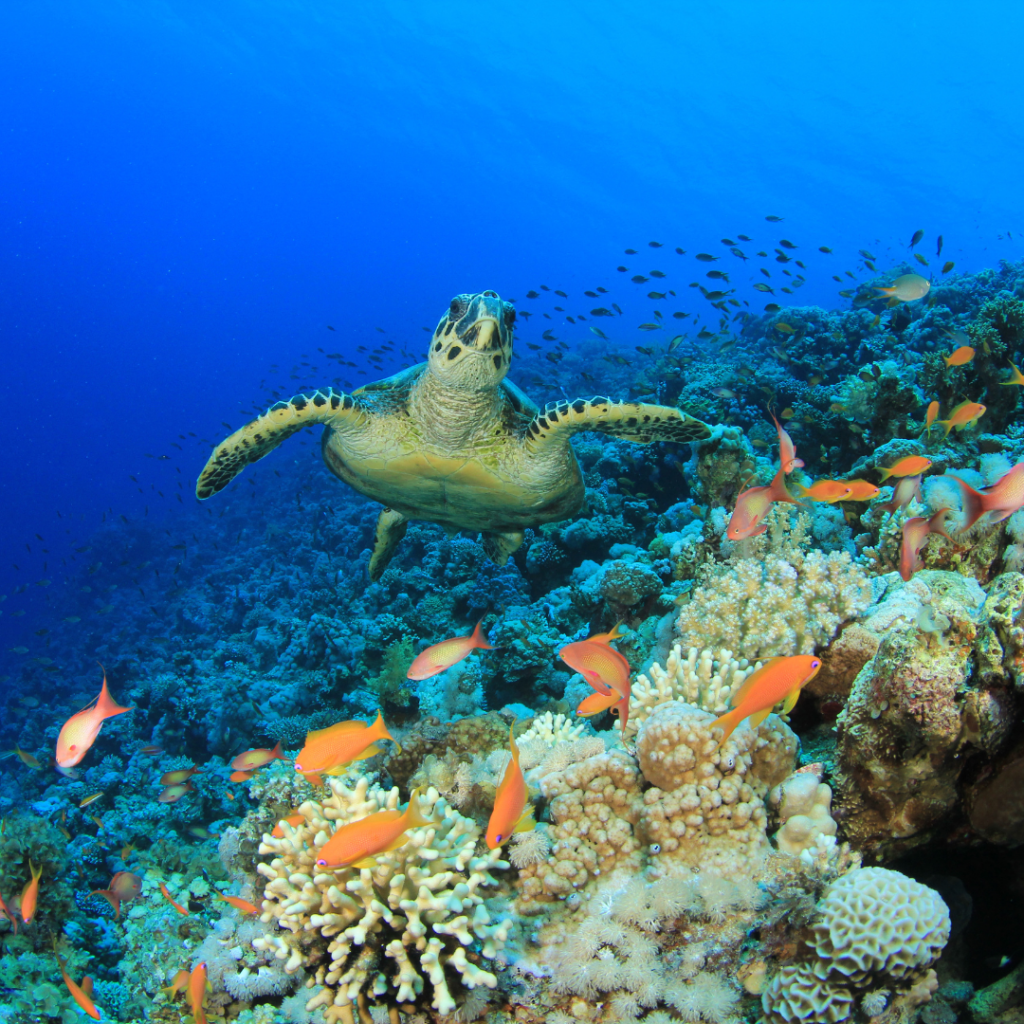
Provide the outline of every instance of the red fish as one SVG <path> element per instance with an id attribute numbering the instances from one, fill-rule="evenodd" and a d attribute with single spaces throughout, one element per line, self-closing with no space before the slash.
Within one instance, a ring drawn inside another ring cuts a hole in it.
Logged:
<path id="1" fill-rule="evenodd" d="M 900 560 L 900 574 L 904 581 L 909 581 L 914 573 L 924 568 L 920 557 L 920 553 L 931 534 L 938 534 L 951 541 L 952 539 L 944 529 L 944 521 L 951 509 L 942 508 L 929 518 L 917 517 L 906 520 L 902 527 L 902 540 Z"/>
<path id="2" fill-rule="evenodd" d="M 717 746 L 721 746 L 744 719 L 750 718 L 751 728 L 757 728 L 780 701 L 784 701 L 783 714 L 788 713 L 796 703 L 801 689 L 816 675 L 821 666 L 821 659 L 812 655 L 796 655 L 798 656 L 773 658 L 747 678 L 732 699 L 733 709 L 712 722 L 711 728 L 721 727 L 725 730 Z"/>
<path id="3" fill-rule="evenodd" d="M 177 786 L 183 784 L 195 774 L 201 772 L 201 769 L 193 765 L 189 768 L 169 771 L 162 776 L 160 781 L 161 785 L 168 786 Z"/>
<path id="4" fill-rule="evenodd" d="M 964 517 L 960 530 L 970 529 L 983 515 L 989 514 L 988 523 L 992 524 L 1000 522 L 1024 506 L 1024 462 L 1019 462 L 992 486 L 979 491 L 954 476 L 961 488 Z"/>
<path id="5" fill-rule="evenodd" d="M 277 759 L 288 759 L 282 752 L 280 741 L 273 749 L 259 748 L 247 751 L 235 757 L 231 764 L 233 768 L 239 771 L 246 771 L 250 772 L 266 765 Z"/>
<path id="6" fill-rule="evenodd" d="M 758 536 L 766 532 L 767 528 L 762 522 L 774 502 L 780 501 L 795 504 L 801 503 L 787 491 L 783 469 L 781 465 L 771 484 L 752 487 L 742 492 L 739 496 L 727 529 L 727 539 L 734 541 Z"/>
<path id="7" fill-rule="evenodd" d="M 878 506 L 878 509 L 891 514 L 909 505 L 910 501 L 916 498 L 919 504 L 924 502 L 921 491 L 921 475 L 900 478 L 896 483 L 891 500 Z"/>
<path id="8" fill-rule="evenodd" d="M 583 716 L 592 716 L 606 710 L 617 710 L 621 726 L 624 730 L 628 720 L 629 701 L 631 692 L 629 663 L 619 652 L 610 647 L 605 639 L 590 638 L 566 646 L 558 652 L 563 661 L 582 676 L 597 692 L 584 700 L 576 711 Z"/>
<path id="9" fill-rule="evenodd" d="M 780 462 L 784 474 L 789 476 L 795 468 L 804 467 L 805 463 L 796 456 L 795 446 L 790 436 L 777 420 L 774 413 L 770 413 L 777 428 L 778 434 Z"/>
<path id="10" fill-rule="evenodd" d="M 251 915 L 259 913 L 259 909 L 254 904 L 239 897 L 229 896 L 220 893 L 215 890 L 214 893 L 218 898 L 230 904 L 245 915 Z"/>
<path id="11" fill-rule="evenodd" d="M 162 881 L 159 885 L 161 892 L 165 898 L 178 913 L 184 916 L 190 916 L 188 910 L 173 900 L 165 884 Z"/>
<path id="12" fill-rule="evenodd" d="M 166 786 L 157 798 L 159 803 L 174 803 L 187 794 L 193 792 L 196 788 L 188 781 L 178 784 Z"/>
<path id="13" fill-rule="evenodd" d="M 532 807 L 528 802 L 528 792 L 519 760 L 519 752 L 513 736 L 514 722 L 510 725 L 509 738 L 511 757 L 497 790 L 486 833 L 486 842 L 489 849 L 496 849 L 509 839 L 513 833 L 532 831 L 535 827 Z"/>
<path id="14" fill-rule="evenodd" d="M 91 998 L 92 990 L 92 983 L 90 978 L 84 977 L 80 986 L 73 981 L 67 972 L 65 962 L 56 951 L 56 945 L 54 951 L 59 965 L 62 977 L 75 1003 L 85 1011 L 89 1017 L 97 1020 L 101 1019 L 100 1013 Z"/>
<path id="15" fill-rule="evenodd" d="M 494 650 L 486 641 L 481 629 L 482 619 L 469 636 L 455 637 L 430 646 L 417 656 L 407 672 L 407 678 L 415 680 L 423 680 L 439 674 L 465 658 L 475 649 Z"/>
<path id="16" fill-rule="evenodd" d="M 58 737 L 56 755 L 57 764 L 63 768 L 70 768 L 79 763 L 97 738 L 103 723 L 108 718 L 133 710 L 133 708 L 118 706 L 110 696 L 104 671 L 103 681 L 101 691 L 95 703 L 77 713 L 65 722 Z"/>

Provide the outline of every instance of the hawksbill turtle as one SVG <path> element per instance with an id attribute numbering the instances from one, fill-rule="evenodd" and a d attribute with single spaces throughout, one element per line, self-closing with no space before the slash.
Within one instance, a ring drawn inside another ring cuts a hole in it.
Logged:
<path id="1" fill-rule="evenodd" d="M 463 530 L 481 531 L 486 553 L 500 565 L 521 545 L 525 528 L 572 517 L 584 506 L 584 481 L 569 439 L 577 432 L 594 431 L 640 443 L 659 441 L 689 442 L 709 436 L 709 426 L 675 408 L 596 397 L 549 404 L 542 412 L 507 376 L 512 354 L 515 308 L 492 290 L 453 297 L 431 338 L 427 361 L 345 394 L 331 387 L 280 401 L 216 446 L 197 482 L 196 497 L 206 499 L 224 488 L 245 466 L 260 460 L 300 428 L 323 423 L 322 455 L 329 470 L 360 493 L 383 504 L 368 572 L 372 581 L 380 578 L 412 518 L 438 523 L 451 533 Z"/>

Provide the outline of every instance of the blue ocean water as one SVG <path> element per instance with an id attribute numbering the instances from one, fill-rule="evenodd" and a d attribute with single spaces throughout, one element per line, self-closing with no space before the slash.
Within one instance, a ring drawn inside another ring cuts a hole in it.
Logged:
<path id="1" fill-rule="evenodd" d="M 1017 4 L 752 3 L 462 2 L 97 2 L 75 3 L 0 4 L 0 398 L 7 413 L 0 455 L 0 686 L 9 698 L 36 695 L 47 678 L 63 696 L 84 691 L 96 658 L 133 659 L 95 616 L 120 592 L 118 631 L 137 603 L 137 634 L 183 631 L 183 617 L 167 622 L 167 579 L 187 556 L 218 572 L 221 548 L 244 547 L 247 525 L 297 492 L 302 528 L 329 515 L 339 484 L 324 471 L 315 439 L 291 440 L 211 504 L 196 503 L 194 483 L 213 446 L 276 399 L 327 384 L 350 389 L 418 362 L 452 295 L 492 289 L 532 316 L 519 318 L 511 378 L 539 402 L 661 386 L 649 374 L 675 335 L 689 359 L 717 349 L 699 330 L 742 332 L 741 313 L 761 317 L 766 303 L 849 311 L 859 291 L 897 273 L 979 275 L 1022 260 L 1024 240 L 1019 194 L 1022 137 L 1018 65 L 1024 13 Z M 334 534 L 355 553 L 369 546 L 374 512 L 340 497 L 347 523 Z M 766 294 L 753 285 L 784 286 L 781 241 L 802 265 L 798 292 Z M 487 577 L 505 608 L 538 599 L 529 587 Z M 694 284 L 714 290 L 708 269 L 722 269 L 733 305 L 720 310 Z M 753 398 L 731 409 L 733 421 L 748 430 L 760 408 Z M 21 722 L 0 732 L 3 748 L 32 741 Z M 203 744 L 196 734 L 176 752 L 195 757 Z M 462 611 L 494 609 L 472 595 Z M 238 737 L 208 744 L 221 757 Z M 241 568 L 223 592 L 246 584 Z"/>

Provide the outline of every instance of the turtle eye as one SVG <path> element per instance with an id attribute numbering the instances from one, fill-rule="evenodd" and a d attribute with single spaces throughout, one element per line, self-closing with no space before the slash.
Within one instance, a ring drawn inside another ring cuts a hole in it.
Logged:
<path id="1" fill-rule="evenodd" d="M 467 307 L 466 303 L 462 300 L 458 298 L 454 298 L 450 304 L 450 316 L 455 319 L 460 319 L 465 314 Z"/>

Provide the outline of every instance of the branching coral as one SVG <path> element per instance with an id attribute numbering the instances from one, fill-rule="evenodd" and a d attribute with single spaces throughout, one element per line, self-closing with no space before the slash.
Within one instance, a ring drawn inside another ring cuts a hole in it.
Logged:
<path id="1" fill-rule="evenodd" d="M 676 627 L 681 648 L 723 648 L 749 660 L 809 653 L 831 640 L 841 625 L 867 608 L 871 599 L 871 587 L 865 572 L 844 552 L 823 553 L 815 549 L 807 553 L 791 550 L 785 556 L 772 552 L 761 558 L 739 559 L 727 568 L 714 570 L 695 591 L 689 603 L 682 607 Z"/>
<path id="2" fill-rule="evenodd" d="M 308 965 L 324 991 L 310 1002 L 325 1006 L 327 1021 L 352 1021 L 352 1007 L 361 994 L 370 999 L 389 994 L 392 1001 L 415 1002 L 430 982 L 434 1009 L 445 1015 L 459 1005 L 449 984 L 457 977 L 465 988 L 497 986 L 496 976 L 481 965 L 481 958 L 494 961 L 505 944 L 512 925 L 510 918 L 494 922 L 484 902 L 484 889 L 498 884 L 491 871 L 508 866 L 498 849 L 477 857 L 478 824 L 452 810 L 434 789 L 421 799 L 421 809 L 435 824 L 410 830 L 404 847 L 378 855 L 375 868 L 318 869 L 315 856 L 336 828 L 382 809 L 396 809 L 400 800 L 397 787 L 387 792 L 362 777 L 353 788 L 336 779 L 329 779 L 331 795 L 321 802 L 308 801 L 299 808 L 304 820 L 294 827 L 284 823 L 282 838 L 265 835 L 259 851 L 274 858 L 256 868 L 268 881 L 264 895 L 263 922 L 277 921 L 280 933 L 253 940 L 253 946 L 284 961 L 289 974 Z"/>

